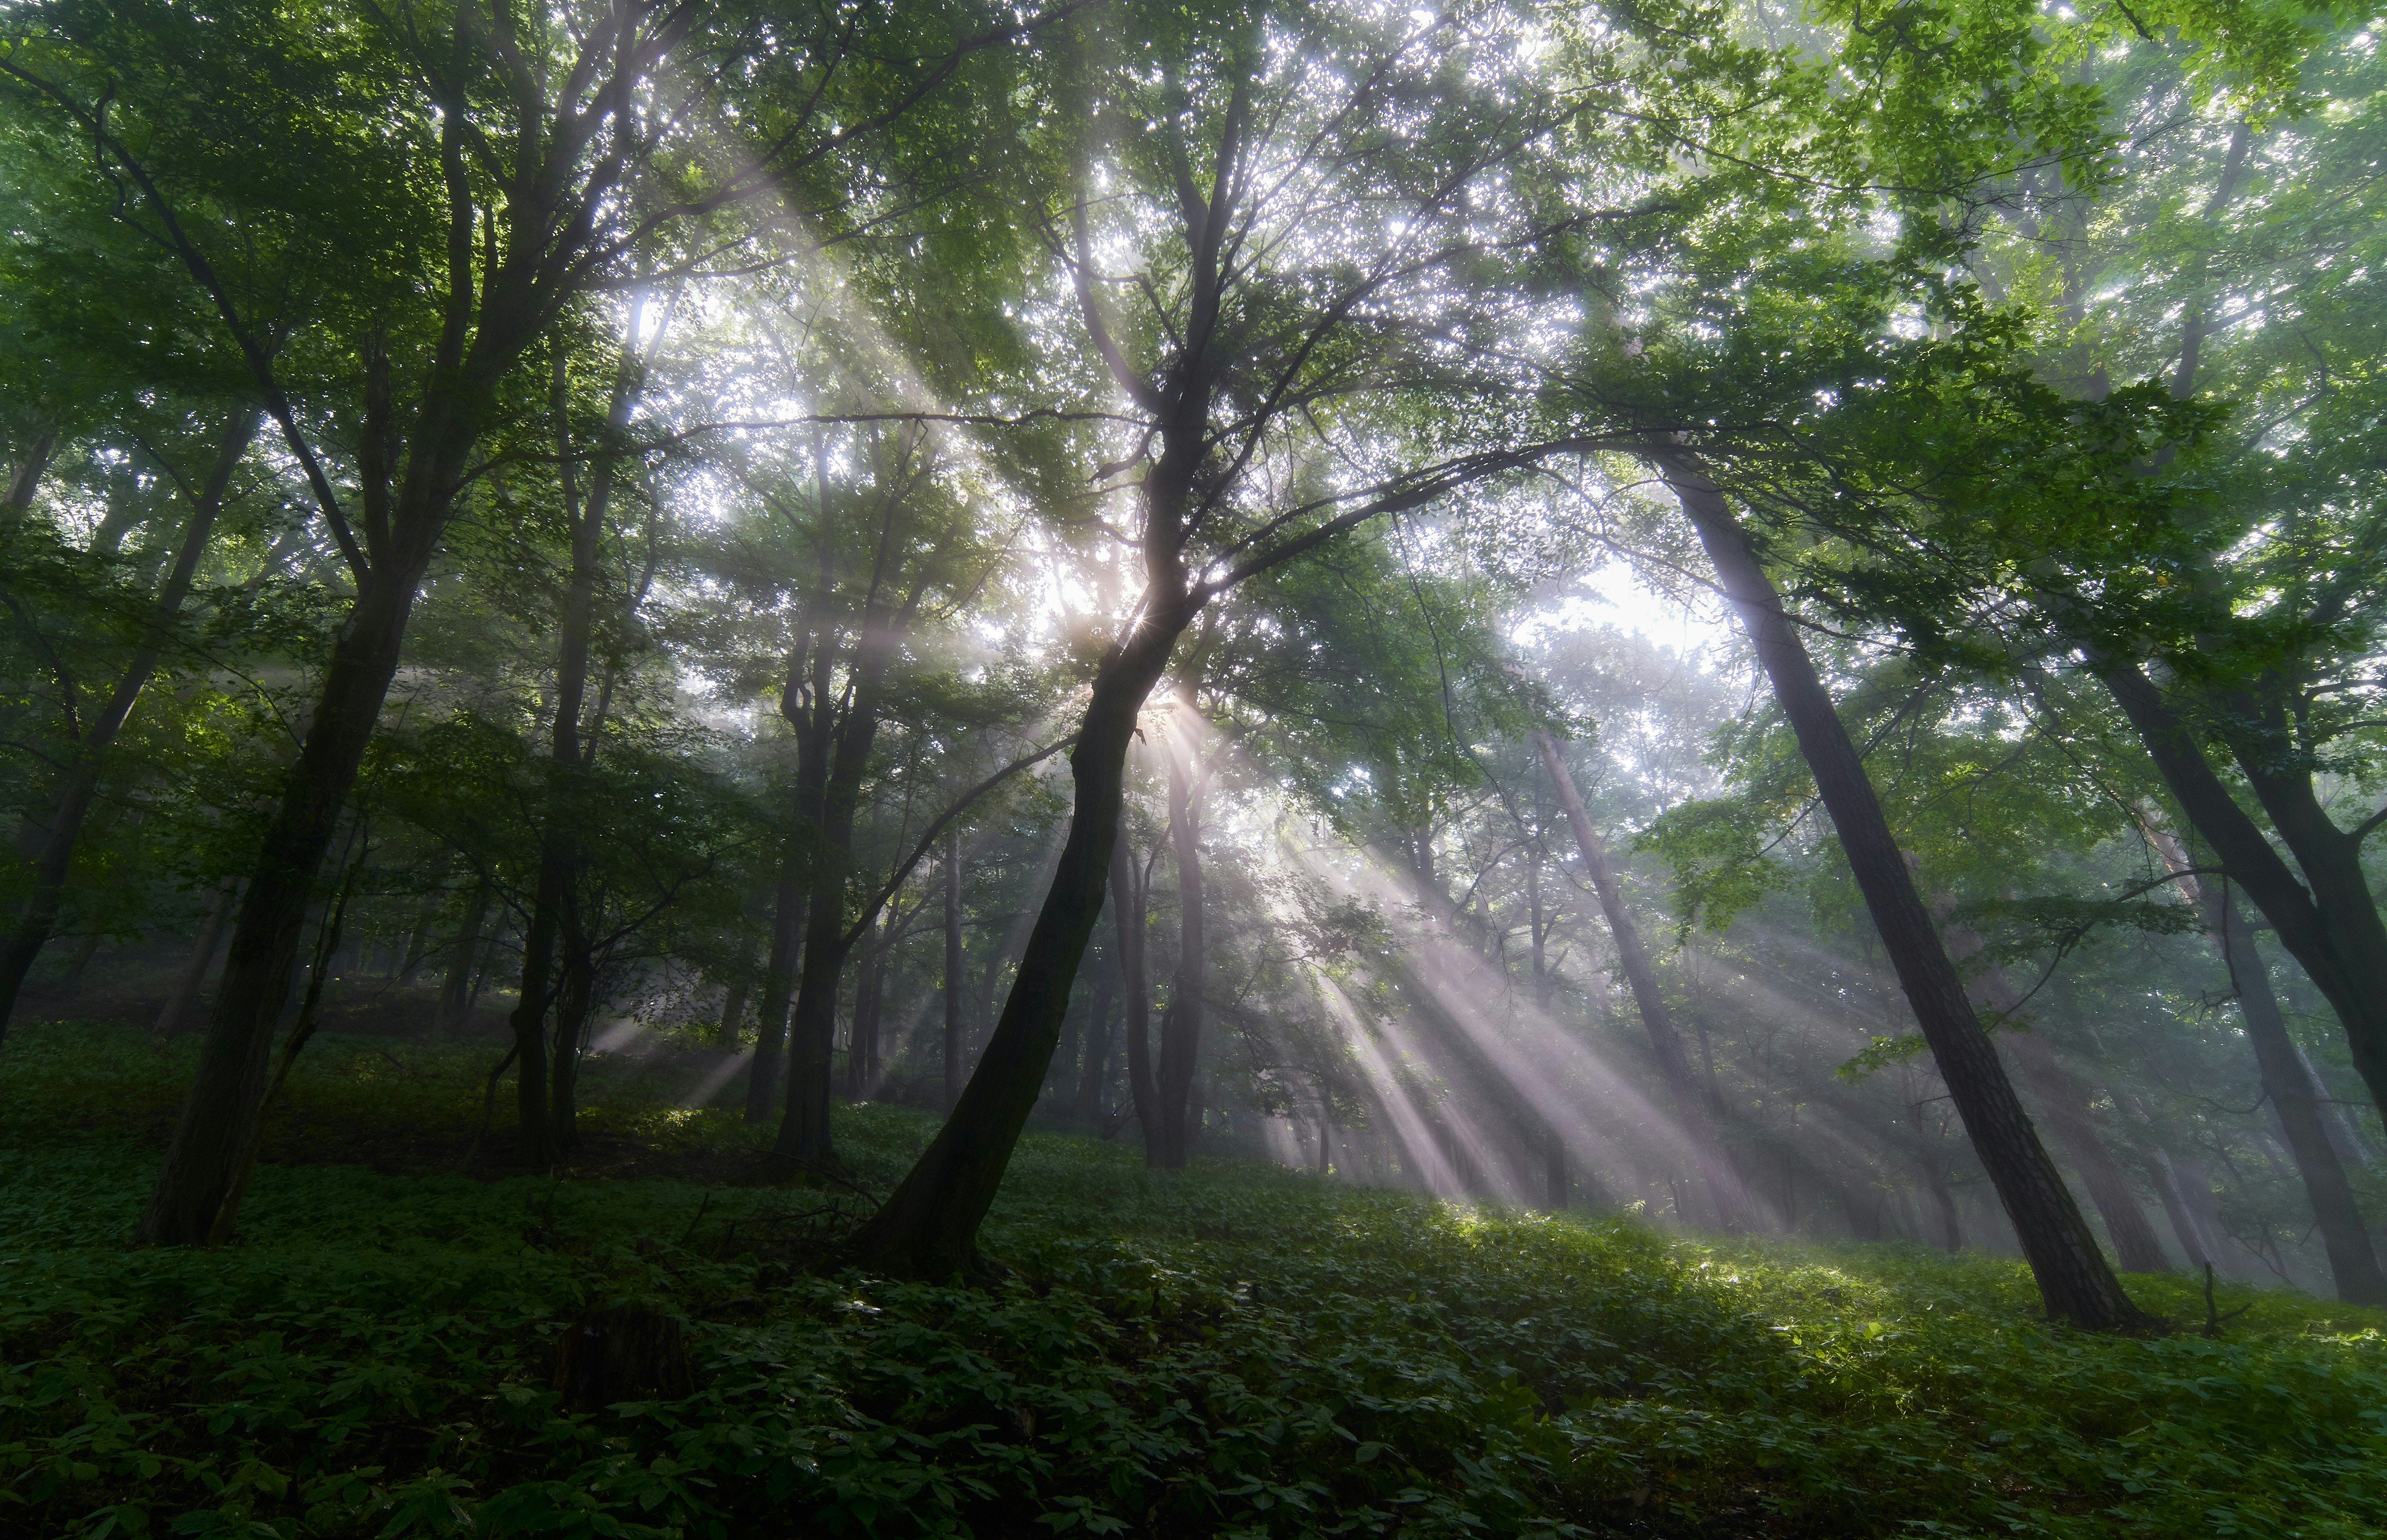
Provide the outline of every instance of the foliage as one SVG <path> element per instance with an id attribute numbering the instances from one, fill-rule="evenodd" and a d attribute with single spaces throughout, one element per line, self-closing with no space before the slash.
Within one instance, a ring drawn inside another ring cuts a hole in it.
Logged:
<path id="1" fill-rule="evenodd" d="M 84 1109 L 158 1099 L 171 1066 L 119 1032 L 73 1024 L 30 1031 L 4 1069 L 11 1137 L 0 1431 L 5 1534 L 732 1535 L 809 1526 L 827 1534 L 1560 1534 L 1627 1524 L 1650 1532 L 2354 1534 L 2387 1523 L 2387 1319 L 2277 1294 L 2223 1298 L 2252 1306 L 2218 1338 L 2088 1339 L 2036 1323 L 2019 1264 L 1888 1246 L 1812 1247 L 1672 1240 L 1635 1220 L 1557 1218 L 1455 1206 L 1219 1162 L 1172 1178 L 1073 1136 L 1031 1137 L 988 1237 L 1015 1275 L 986 1293 L 815 1273 L 827 1194 L 649 1179 L 602 1184 L 280 1165 L 261 1171 L 244 1241 L 218 1252 L 123 1250 L 147 1157 L 116 1128 L 74 1129 Z M 699 1385 L 688 1397 L 575 1410 L 549 1385 L 555 1339 L 592 1309 L 625 1301 L 686 1321 Z M 344 1052 L 335 1043 L 294 1079 L 290 1116 L 359 1116 L 373 1098 L 416 1123 L 467 1112 L 472 1075 L 452 1048 Z M 888 1179 L 929 1130 L 911 1113 L 860 1106 L 839 1131 L 868 1184 Z M 750 1147 L 740 1125 L 651 1105 L 624 1079 L 590 1106 L 723 1152 Z M 2141 1295 L 2183 1322 L 2203 1318 L 2188 1283 L 2141 1279 Z"/>

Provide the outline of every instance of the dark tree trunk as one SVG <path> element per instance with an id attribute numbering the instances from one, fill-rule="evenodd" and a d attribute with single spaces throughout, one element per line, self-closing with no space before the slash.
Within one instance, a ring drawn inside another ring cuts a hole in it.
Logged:
<path id="1" fill-rule="evenodd" d="M 791 831 L 785 841 L 780 877 L 775 897 L 772 936 L 763 981 L 755 1051 L 751 1063 L 744 1114 L 747 1123 L 765 1122 L 772 1116 L 783 1074 L 781 1063 L 788 1016 L 806 921 L 807 893 L 802 877 L 806 849 L 801 831 Z"/>
<path id="2" fill-rule="evenodd" d="M 524 926 L 517 1004 L 508 1017 L 515 1046 L 520 1164 L 533 1169 L 544 1168 L 553 1161 L 546 1023 L 557 992 L 557 940 L 568 894 L 571 866 L 560 829 L 544 840 L 531 914 Z"/>
<path id="3" fill-rule="evenodd" d="M 1149 1038 L 1150 989 L 1145 966 L 1147 896 L 1134 862 L 1130 843 L 1123 837 L 1116 839 L 1110 859 L 1111 902 L 1120 968 L 1125 1056 L 1131 1104 L 1144 1142 L 1147 1165 L 1155 1163 L 1158 1098 L 1152 1069 Z"/>
<path id="4" fill-rule="evenodd" d="M 228 878 L 219 886 L 218 894 L 206 917 L 193 949 L 151 1030 L 159 1039 L 170 1038 L 183 1029 L 186 1016 L 196 1003 L 239 898 L 239 884 Z"/>
<path id="5" fill-rule="evenodd" d="M 557 440 L 559 486 L 571 533 L 570 563 L 558 635 L 556 684 L 538 877 L 525 935 L 520 998 L 512 1021 L 518 1050 L 518 1112 L 524 1164 L 536 1168 L 549 1164 L 574 1125 L 573 1112 L 562 1096 L 576 1072 L 576 1054 L 545 1058 L 537 1046 L 549 1013 L 575 985 L 574 968 L 586 972 L 586 962 L 566 957 L 561 991 L 554 984 L 558 938 L 578 928 L 569 912 L 575 906 L 578 864 L 571 791 L 583 764 L 583 727 L 593 637 L 600 548 L 616 473 L 613 439 L 625 425 L 638 392 L 637 360 L 641 310 L 635 303 L 595 472 L 584 500 L 576 479 L 577 453 L 569 430 L 567 353 L 559 345 L 554 360 L 549 406 Z M 559 1043 L 572 1035 L 559 1016 L 555 1036 Z"/>
<path id="6" fill-rule="evenodd" d="M 1562 1135 L 1557 1130 L 1546 1130 L 1543 1140 L 1545 1205 L 1550 1212 L 1563 1212 L 1570 1205 L 1572 1187 L 1566 1143 Z"/>
<path id="7" fill-rule="evenodd" d="M 888 941 L 876 926 L 862 940 L 852 1028 L 847 1052 L 847 1088 L 849 1100 L 864 1100 L 875 1091 L 879 1076 L 879 1031 L 884 978 L 888 964 Z"/>
<path id="8" fill-rule="evenodd" d="M 1862 761 L 1778 596 L 1717 486 L 1686 456 L 1661 457 L 1659 467 L 1684 507 L 1759 655 L 1840 838 L 1854 877 L 1959 1114 L 2015 1230 L 2050 1315 L 2090 1329 L 2145 1329 L 2153 1324 L 2126 1295 L 2021 1105 L 1953 965 L 1949 959 L 1882 810 Z"/>
<path id="9" fill-rule="evenodd" d="M 948 1115 L 958 1103 L 966 1079 L 966 1035 L 965 954 L 963 946 L 961 845 L 957 827 L 947 835 L 944 857 L 943 890 L 943 953 L 942 993 L 943 1106 Z"/>
<path id="10" fill-rule="evenodd" d="M 735 1049 L 740 1042 L 740 1030 L 750 990 L 747 980 L 741 978 L 733 980 L 726 986 L 715 1034 L 715 1041 L 724 1047 Z"/>
<path id="11" fill-rule="evenodd" d="M 588 1025 L 597 1005 L 597 962 L 576 916 L 568 907 L 563 940 L 561 977 L 555 1002 L 549 1105 L 550 1122 L 549 1143 L 551 1154 L 560 1158 L 576 1145 L 576 1085 Z"/>
<path id="12" fill-rule="evenodd" d="M 860 793 L 878 731 L 883 679 L 909 615 L 889 617 L 875 593 L 868 599 L 854 645 L 843 715 L 835 725 L 833 751 L 819 794 L 818 833 L 800 982 L 791 1017 L 788 1099 L 773 1153 L 781 1159 L 810 1165 L 834 1158 L 830 1119 L 836 1018 L 840 984 L 848 952 L 846 892 Z"/>
<path id="13" fill-rule="evenodd" d="M 2380 953 L 2378 913 L 2356 866 L 2344 872 L 2330 858 L 2329 840 L 2293 814 L 2295 799 L 2280 792 L 2305 845 L 2316 849 L 2305 876 L 2316 885 L 2308 890 L 2215 772 L 2193 729 L 2135 662 L 2095 659 L 2101 678 L 2133 726 L 2191 827 L 2214 851 L 2335 1011 L 2346 1034 L 2355 1064 L 2382 1117 L 2387 1117 L 2387 957 Z M 2302 862 L 2306 854 L 2284 827 L 2280 831 Z"/>
<path id="14" fill-rule="evenodd" d="M 486 883 L 476 884 L 469 895 L 438 994 L 436 1026 L 442 1032 L 457 1030 L 463 1025 L 471 1005 L 471 990 L 480 960 L 482 932 L 491 898 Z"/>
<path id="15" fill-rule="evenodd" d="M 1194 736 L 1192 691 L 1187 688 L 1181 714 L 1187 723 L 1186 742 L 1169 755 L 1169 832 L 1178 875 L 1180 908 L 1180 947 L 1170 1000 L 1162 1018 L 1156 1080 L 1159 1130 L 1153 1165 L 1178 1170 L 1185 1166 L 1194 1129 L 1189 1126 L 1189 1102 L 1197 1070 L 1206 1004 L 1206 949 L 1200 843 L 1200 766 Z"/>
<path id="16" fill-rule="evenodd" d="M 232 478 L 255 435 L 259 414 L 246 409 L 234 412 L 222 432 L 216 461 L 196 498 L 174 561 L 153 600 L 145 634 L 98 715 L 76 734 L 54 793 L 46 823 L 40 828 L 33 863 L 33 888 L 0 955 L 0 1032 L 5 1032 L 25 978 L 52 935 L 64 904 L 73 853 L 98 788 L 113 743 L 150 680 L 208 547 Z"/>
<path id="17" fill-rule="evenodd" d="M 2191 1272 L 2201 1274 L 2206 1267 L 2218 1265 L 2203 1233 L 2180 1195 L 2170 1160 L 2161 1149 L 2151 1150 L 2148 1162 L 2150 1179 Z"/>
<path id="18" fill-rule="evenodd" d="M 1113 645 L 1099 666 L 1073 753 L 1074 810 L 1068 833 L 1000 1020 L 976 1071 L 930 1146 L 858 1237 L 852 1251 L 856 1261 L 911 1277 L 938 1278 L 979 1270 L 978 1231 L 1043 1082 L 1080 958 L 1101 912 L 1120 814 L 1126 756 L 1142 706 L 1165 667 L 1170 648 L 1193 617 L 1181 574 L 1134 629 Z"/>
<path id="19" fill-rule="evenodd" d="M 1077 1121 L 1089 1124 L 1098 1123 L 1103 1116 L 1102 1093 L 1107 1079 L 1109 1052 L 1112 1039 L 1111 1015 L 1115 980 L 1113 970 L 1105 967 L 1097 972 L 1091 1013 L 1084 1033 L 1084 1048 L 1071 1101 L 1071 1116 Z"/>
<path id="20" fill-rule="evenodd" d="M 31 504 L 57 446 L 57 434 L 46 432 L 36 436 L 21 460 L 12 466 L 4 489 L 0 489 L 0 507 L 12 516 L 21 514 Z"/>
<path id="21" fill-rule="evenodd" d="M 1617 881 L 1573 780 L 1555 743 L 1547 733 L 1535 733 L 1534 740 L 1614 940 L 1621 964 L 1686 1136 L 1693 1146 L 1712 1212 L 1723 1229 L 1751 1229 L 1754 1218 L 1749 1195 L 1719 1145 L 1708 1103 L 1699 1092 L 1683 1043 Z"/>
<path id="22" fill-rule="evenodd" d="M 137 1231 L 142 1242 L 154 1244 L 202 1244 L 215 1229 L 238 1155 L 259 1116 L 273 1031 L 282 1016 L 314 885 L 394 673 L 417 587 L 428 560 L 436 520 L 416 551 L 392 556 L 369 570 L 332 650 L 319 701 L 245 890 L 227 964 L 196 1076 Z M 452 452 L 423 472 L 424 480 L 450 489 L 461 480 L 462 460 L 477 434 L 458 434 Z"/>
<path id="23" fill-rule="evenodd" d="M 2188 875 L 2192 865 L 2166 831 L 2153 829 L 2157 848 L 2196 905 L 2229 967 L 2261 1081 L 2304 1183 L 2322 1237 L 2339 1297 L 2347 1303 L 2387 1306 L 2387 1281 L 2338 1151 L 2330 1138 L 2319 1092 L 2285 1022 L 2251 925 L 2238 907 L 2234 887 Z"/>

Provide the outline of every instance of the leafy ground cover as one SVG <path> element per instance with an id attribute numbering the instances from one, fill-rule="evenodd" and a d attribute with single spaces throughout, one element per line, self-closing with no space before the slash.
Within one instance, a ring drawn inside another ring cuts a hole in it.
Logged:
<path id="1" fill-rule="evenodd" d="M 214 1254 L 125 1246 L 188 1050 L 163 1054 L 123 1030 L 72 1023 L 12 1036 L 0 1067 L 0 1534 L 35 1536 L 663 1535 L 1926 1534 L 2376 1535 L 2387 1522 L 2387 1317 L 2283 1294 L 2226 1291 L 2223 1338 L 2091 1339 L 2038 1324 L 2020 1265 L 1897 1248 L 1673 1239 L 1628 1220 L 1476 1211 L 1234 1162 L 1149 1174 L 1129 1150 L 1055 1133 L 1026 1142 L 990 1233 L 1014 1277 L 995 1290 L 928 1287 L 814 1270 L 856 1195 L 751 1184 L 757 1140 L 728 1114 L 674 1108 L 678 1083 L 651 1067 L 596 1066 L 589 1123 L 616 1175 L 488 1179 L 455 1169 L 480 1111 L 485 1049 L 330 1039 L 309 1051 L 234 1244 Z M 660 1392 L 592 1404 L 557 1367 L 562 1342 L 595 1322 L 677 1333 Z M 863 1106 L 840 1126 L 862 1190 L 884 1190 L 931 1128 L 915 1112 Z M 2204 1319 L 2188 1280 L 2134 1278 L 2141 1301 L 2183 1322 Z M 424 1163 L 324 1164 L 381 1134 Z"/>

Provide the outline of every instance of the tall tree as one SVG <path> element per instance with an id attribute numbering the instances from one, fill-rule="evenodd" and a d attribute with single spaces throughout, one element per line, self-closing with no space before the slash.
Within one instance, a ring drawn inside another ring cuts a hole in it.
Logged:
<path id="1" fill-rule="evenodd" d="M 1686 453 L 1657 454 L 1656 462 L 1699 535 L 1723 588 L 1752 642 L 1830 814 L 1870 915 L 1974 1145 L 2013 1224 L 2050 1315 L 2092 1329 L 2142 1329 L 2153 1324 L 2125 1294 L 2020 1103 L 1927 911 L 1859 755 L 1781 600 L 1719 487 Z"/>

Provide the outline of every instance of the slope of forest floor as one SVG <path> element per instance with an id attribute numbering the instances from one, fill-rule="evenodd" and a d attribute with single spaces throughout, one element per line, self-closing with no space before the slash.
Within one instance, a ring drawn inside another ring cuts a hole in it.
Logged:
<path id="1" fill-rule="evenodd" d="M 294 1079 L 234 1245 L 210 1254 L 126 1247 L 192 1050 L 81 1022 L 20 1030 L 0 1054 L 0 1534 L 766 1536 L 828 1534 L 2374 1535 L 2387 1529 L 2387 1317 L 2277 1292 L 2223 1291 L 2238 1316 L 2213 1340 L 2190 1280 L 2134 1277 L 2136 1296 L 2187 1329 L 2152 1341 L 2088 1338 L 2038 1324 L 2020 1265 L 1910 1248 L 1674 1239 L 1629 1220 L 1480 1211 L 1232 1162 L 1149 1174 L 1130 1149 L 1055 1133 L 1027 1139 L 987 1233 L 1011 1281 L 985 1292 L 810 1272 L 862 1196 L 757 1183 L 758 1135 L 726 1112 L 679 1109 L 688 1074 L 600 1061 L 588 1087 L 589 1161 L 560 1176 L 494 1178 L 460 1169 L 481 1113 L 487 1046 L 322 1039 Z M 885 1191 L 933 1125 L 914 1111 L 865 1105 L 840 1123 L 860 1192 Z M 560 1343 L 595 1324 L 612 1330 L 649 1390 L 605 1396 L 588 1351 L 559 1376 Z"/>

